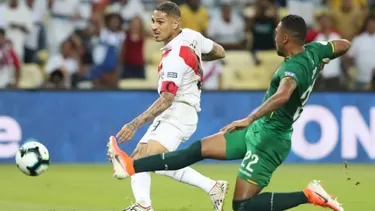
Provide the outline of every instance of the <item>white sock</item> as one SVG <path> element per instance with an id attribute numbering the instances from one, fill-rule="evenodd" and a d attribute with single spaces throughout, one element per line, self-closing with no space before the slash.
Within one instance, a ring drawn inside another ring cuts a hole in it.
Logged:
<path id="1" fill-rule="evenodd" d="M 150 207 L 151 205 L 150 191 L 151 185 L 151 177 L 149 172 L 141 172 L 143 173 L 138 173 L 131 176 L 131 185 L 133 192 L 134 197 L 137 203 L 144 207 Z"/>
<path id="2" fill-rule="evenodd" d="M 216 181 L 204 176 L 190 167 L 185 167 L 185 168 L 173 171 L 156 171 L 155 173 L 160 174 L 158 175 L 163 175 L 171 177 L 176 180 L 184 183 L 198 187 L 202 189 L 207 193 L 209 193 L 216 183 Z"/>

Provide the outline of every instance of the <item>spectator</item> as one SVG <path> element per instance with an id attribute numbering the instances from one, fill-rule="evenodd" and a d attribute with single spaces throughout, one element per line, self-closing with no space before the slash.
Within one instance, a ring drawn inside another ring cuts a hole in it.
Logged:
<path id="1" fill-rule="evenodd" d="M 23 4 L 18 0 L 10 0 L 4 13 L 5 19 L 6 24 L 7 28 L 7 36 L 10 40 L 19 58 L 23 58 L 24 54 L 24 48 L 26 37 L 31 30 L 33 26 L 32 25 L 32 19 L 29 17 L 32 17 L 32 13 L 30 9 Z"/>
<path id="2" fill-rule="evenodd" d="M 121 58 L 123 63 L 123 71 L 121 77 L 124 78 L 138 78 L 145 79 L 145 68 L 144 47 L 144 43 L 146 36 L 144 28 L 142 21 L 140 17 L 134 17 L 131 22 L 128 30 L 126 33 L 125 40 L 123 46 L 122 54 Z"/>
<path id="3" fill-rule="evenodd" d="M 357 34 L 360 29 L 361 25 L 366 17 L 367 13 L 366 11 L 361 11 L 361 9 L 353 6 L 352 0 L 342 0 L 340 8 L 336 9 L 333 10 L 333 15 L 337 30 L 338 30 L 344 39 L 352 40 L 353 37 Z"/>
<path id="4" fill-rule="evenodd" d="M 356 80 L 356 84 L 355 89 L 360 90 L 366 89 L 369 87 L 373 77 L 375 68 L 375 61 L 374 57 L 375 53 L 375 16 L 371 15 L 373 16 L 369 16 L 365 22 L 362 33 L 354 37 L 351 48 L 349 49 L 346 60 L 346 63 L 349 67 L 353 65 L 358 69 L 358 72 Z"/>
<path id="5" fill-rule="evenodd" d="M 337 39 L 341 39 L 341 35 L 333 27 L 333 22 L 332 17 L 329 13 L 324 13 L 317 17 L 318 23 L 318 30 L 313 30 L 315 29 L 309 31 L 306 38 L 306 42 L 321 41 L 328 41 Z M 341 63 L 340 59 L 331 60 L 330 63 L 324 66 L 321 76 L 317 81 L 316 88 L 322 90 L 340 90 L 341 86 L 340 84 L 341 68 Z"/>
<path id="6" fill-rule="evenodd" d="M 4 15 L 0 15 L 0 28 L 6 28 L 5 16 Z M 5 14 L 5 9 L 6 11 L 7 5 L 5 3 L 0 1 L 0 14 Z"/>
<path id="7" fill-rule="evenodd" d="M 274 31 L 278 23 L 278 15 L 277 10 L 275 6 L 271 0 L 262 0 L 256 2 L 255 9 L 255 15 L 250 19 L 249 23 L 249 27 L 252 33 L 253 40 L 252 41 L 252 53 L 255 64 L 258 65 L 262 62 L 260 60 L 257 56 L 257 51 L 268 50 L 275 50 L 274 37 Z"/>
<path id="8" fill-rule="evenodd" d="M 353 5 L 353 7 L 364 9 L 364 10 L 367 9 L 368 1 L 369 0 L 351 0 L 351 1 Z M 339 9 L 341 7 L 342 1 L 343 0 L 331 0 L 330 4 L 331 8 L 335 9 Z"/>
<path id="9" fill-rule="evenodd" d="M 90 21 L 84 28 L 76 31 L 75 33 L 80 39 L 82 43 L 83 53 L 81 60 L 82 60 L 83 67 L 86 71 L 86 69 L 90 69 L 93 62 L 92 54 L 95 36 L 96 28 L 97 27 L 94 23 L 93 21 Z"/>
<path id="10" fill-rule="evenodd" d="M 181 18 L 181 26 L 184 28 L 189 28 L 193 30 L 195 30 L 203 34 L 205 34 L 208 27 L 209 19 L 208 12 L 206 8 L 200 5 L 200 0 L 187 0 L 186 3 L 181 5 L 180 8 L 182 17 Z"/>
<path id="11" fill-rule="evenodd" d="M 209 27 L 207 31 L 207 35 L 214 40 L 219 43 L 227 50 L 244 49 L 245 33 L 245 25 L 244 20 L 238 13 L 232 12 L 232 8 L 229 3 L 222 1 L 221 6 L 221 10 L 218 16 L 213 16 L 209 23 Z"/>
<path id="12" fill-rule="evenodd" d="M 141 21 L 149 20 L 149 17 L 145 17 L 146 12 L 143 4 L 141 0 L 116 0 L 118 1 L 111 6 L 111 11 L 114 12 L 118 12 L 120 13 L 125 25 L 125 28 L 127 28 L 132 19 L 137 16 L 141 18 L 143 20 Z"/>
<path id="13" fill-rule="evenodd" d="M 76 0 L 79 1 L 78 8 L 79 18 L 76 23 L 76 28 L 82 29 L 83 28 L 87 25 L 90 20 L 90 19 L 92 16 L 93 7 L 94 3 L 98 1 L 99 0 Z"/>
<path id="14" fill-rule="evenodd" d="M 79 50 L 75 44 L 73 38 L 69 38 L 62 43 L 60 52 L 56 53 L 49 58 L 46 65 L 45 70 L 48 75 L 48 80 L 46 84 L 47 88 L 71 88 L 71 79 L 73 75 L 79 72 L 80 63 L 79 54 Z"/>
<path id="15" fill-rule="evenodd" d="M 20 71 L 21 65 L 20 60 L 15 51 L 12 47 L 8 40 L 6 38 L 5 34 L 5 30 L 0 28 L 0 88 L 13 87 L 18 87 L 18 85 L 20 77 Z"/>
<path id="16" fill-rule="evenodd" d="M 203 89 L 208 90 L 218 90 L 222 89 L 223 82 L 222 77 L 223 66 L 222 61 L 212 61 L 208 62 L 203 62 Z"/>
<path id="17" fill-rule="evenodd" d="M 48 51 L 53 54 L 58 52 L 62 42 L 67 39 L 74 32 L 76 25 L 80 19 L 80 15 L 79 11 L 80 7 L 80 1 L 76 0 L 65 0 L 63 1 L 54 1 L 50 6 L 50 18 L 49 23 L 47 29 Z M 36 0 L 39 1 L 41 0 Z"/>
<path id="18" fill-rule="evenodd" d="M 24 48 L 25 54 L 23 59 L 25 63 L 32 63 L 36 62 L 37 59 L 35 55 L 37 51 L 45 47 L 44 44 L 45 40 L 45 36 L 44 32 L 45 30 L 43 24 L 44 21 L 46 16 L 46 12 L 48 5 L 47 6 L 47 1 L 43 0 L 26 0 L 26 4 L 28 8 L 32 11 L 32 16 L 29 18 L 32 19 L 32 26 L 26 38 L 26 40 Z"/>
<path id="19" fill-rule="evenodd" d="M 119 58 L 121 54 L 120 52 L 121 48 L 124 38 L 124 34 L 121 30 L 122 26 L 122 16 L 118 13 L 108 13 L 105 18 L 105 22 L 106 28 L 102 29 L 100 33 L 99 43 L 94 47 L 93 56 L 94 64 L 91 72 L 89 78 L 94 80 L 94 88 L 116 88 L 118 80 Z"/>

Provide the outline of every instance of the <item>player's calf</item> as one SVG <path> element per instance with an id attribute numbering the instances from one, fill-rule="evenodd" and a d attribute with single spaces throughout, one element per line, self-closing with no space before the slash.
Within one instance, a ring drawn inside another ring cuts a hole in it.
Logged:
<path id="1" fill-rule="evenodd" d="M 298 206 L 304 204 L 310 203 L 321 207 L 328 208 L 334 211 L 344 211 L 342 205 L 335 199 L 334 199 L 324 190 L 319 181 L 313 180 L 304 191 L 287 193 L 269 193 L 271 192 L 262 193 L 249 199 L 243 200 L 234 200 L 232 206 L 234 211 L 260 210 L 265 211 L 281 211 L 290 209 Z"/>
<path id="2" fill-rule="evenodd" d="M 283 193 L 274 193 L 268 192 L 262 193 L 252 198 L 244 200 L 233 200 L 232 207 L 234 211 L 256 211 L 260 210 L 265 211 L 281 211 L 296 207 L 302 204 L 306 204 L 308 202 L 305 196 L 302 191 L 301 192 Z"/>

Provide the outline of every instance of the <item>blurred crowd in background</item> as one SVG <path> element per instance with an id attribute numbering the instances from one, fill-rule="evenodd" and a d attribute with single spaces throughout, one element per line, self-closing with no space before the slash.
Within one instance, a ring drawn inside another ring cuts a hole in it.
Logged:
<path id="1" fill-rule="evenodd" d="M 161 58 L 160 48 L 163 44 L 154 42 L 150 26 L 153 9 L 163 0 L 0 0 L 0 88 L 11 88 L 112 89 L 155 89 L 157 79 L 157 66 Z M 192 28 L 224 46 L 228 53 L 224 61 L 204 62 L 204 89 L 216 90 L 241 89 L 266 89 L 270 79 L 282 60 L 275 52 L 274 41 L 274 29 L 280 19 L 286 14 L 293 13 L 304 17 L 310 29 L 305 42 L 324 41 L 342 38 L 352 41 L 352 46 L 349 52 L 341 58 L 330 62 L 324 69 L 316 85 L 316 89 L 330 91 L 353 90 L 375 90 L 375 17 L 372 12 L 375 1 L 367 0 L 175 0 L 180 6 L 182 14 L 181 23 L 183 28 Z"/>

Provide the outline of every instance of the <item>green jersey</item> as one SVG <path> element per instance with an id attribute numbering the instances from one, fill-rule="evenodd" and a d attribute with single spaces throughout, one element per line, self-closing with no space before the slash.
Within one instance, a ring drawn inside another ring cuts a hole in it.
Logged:
<path id="1" fill-rule="evenodd" d="M 292 131 L 292 125 L 299 117 L 303 110 L 303 107 L 306 103 L 313 89 L 315 82 L 319 75 L 324 59 L 331 58 L 333 57 L 334 49 L 333 43 L 329 42 L 313 42 L 305 45 L 305 51 L 287 58 L 284 61 L 273 75 L 270 85 L 265 95 L 263 103 L 265 101 L 275 94 L 282 79 L 286 77 L 292 77 L 297 83 L 297 87 L 292 94 L 288 102 L 278 109 L 266 116 L 260 119 L 259 122 L 264 129 L 270 129 L 270 130 L 283 132 Z"/>

